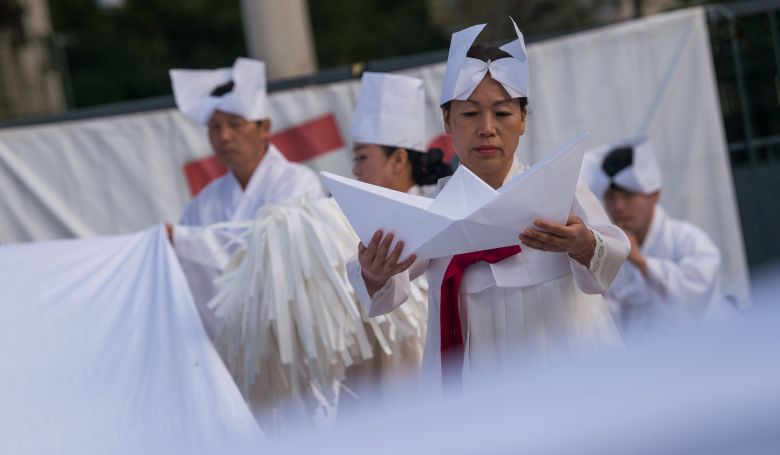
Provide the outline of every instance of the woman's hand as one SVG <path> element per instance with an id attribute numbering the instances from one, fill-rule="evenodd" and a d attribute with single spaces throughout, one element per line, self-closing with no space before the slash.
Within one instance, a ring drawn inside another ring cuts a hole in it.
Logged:
<path id="1" fill-rule="evenodd" d="M 404 244 L 400 240 L 391 252 L 389 250 L 393 240 L 393 233 L 383 236 L 382 230 L 376 231 L 367 247 L 361 242 L 358 247 L 359 251 L 358 258 L 362 270 L 362 274 L 368 292 L 371 296 L 385 285 L 392 276 L 408 269 L 416 260 L 416 256 L 412 255 L 403 262 L 398 262 L 402 252 Z"/>
<path id="2" fill-rule="evenodd" d="M 519 237 L 523 245 L 543 251 L 558 252 L 564 252 L 581 264 L 588 267 L 595 251 L 596 238 L 579 217 L 570 215 L 565 226 L 539 219 L 534 222 L 535 226 L 542 229 L 528 228 Z"/>

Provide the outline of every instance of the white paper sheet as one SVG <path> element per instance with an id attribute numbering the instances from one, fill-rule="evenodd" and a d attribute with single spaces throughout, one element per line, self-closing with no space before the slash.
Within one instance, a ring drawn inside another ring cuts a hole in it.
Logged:
<path id="1" fill-rule="evenodd" d="M 497 190 L 493 189 L 464 166 L 459 167 L 436 198 L 432 199 L 408 194 L 322 172 L 325 184 L 338 203 L 363 243 L 367 245 L 376 230 L 394 234 L 396 241 L 405 241 L 403 258 L 415 253 L 419 259 L 444 257 L 467 252 L 518 244 L 518 235 L 539 218 L 563 224 L 569 215 L 584 153 L 583 139 L 588 133 L 583 133 Z"/>

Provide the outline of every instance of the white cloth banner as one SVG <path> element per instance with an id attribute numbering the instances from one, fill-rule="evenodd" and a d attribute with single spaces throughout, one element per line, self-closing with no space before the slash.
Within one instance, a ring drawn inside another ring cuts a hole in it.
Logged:
<path id="1" fill-rule="evenodd" d="M 654 142 L 664 180 L 661 202 L 672 216 L 693 222 L 706 230 L 723 252 L 724 287 L 728 293 L 744 298 L 747 293 L 747 268 L 710 53 L 704 9 L 696 8 L 669 13 L 529 45 L 531 94 L 526 136 L 521 139 L 518 155 L 522 162 L 533 163 L 581 130 L 590 129 L 589 145 L 609 143 L 641 134 L 648 134 Z M 57 124 L 0 130 L 0 242 L 128 233 L 165 220 L 176 221 L 190 194 L 184 171 L 186 164 L 210 155 L 206 132 L 172 109 L 153 112 Z M 281 136 L 276 144 L 292 160 L 305 161 L 315 169 L 351 176 L 350 125 L 358 88 L 357 80 L 271 93 L 268 105 L 274 129 Z M 401 72 L 425 80 L 427 109 L 426 126 L 428 141 L 438 142 L 443 132 L 438 104 L 445 64 L 435 64 Z"/>
<path id="2" fill-rule="evenodd" d="M 0 246 L 0 347 L 0 454 L 119 454 L 184 453 L 193 454 L 258 453 L 263 436 L 233 381 L 210 342 L 199 319 L 183 275 L 163 229 L 158 227 L 133 235 L 82 240 L 49 241 Z"/>

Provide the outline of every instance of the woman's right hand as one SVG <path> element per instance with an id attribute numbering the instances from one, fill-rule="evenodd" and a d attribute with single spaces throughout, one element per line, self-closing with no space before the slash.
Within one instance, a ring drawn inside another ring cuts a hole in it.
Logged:
<path id="1" fill-rule="evenodd" d="M 400 240 L 390 252 L 390 247 L 393 240 L 393 233 L 383 235 L 383 231 L 379 230 L 375 232 L 367 247 L 361 242 L 358 247 L 359 251 L 358 258 L 362 270 L 362 274 L 368 292 L 371 296 L 385 285 L 391 277 L 408 269 L 417 258 L 414 254 L 402 262 L 398 262 L 401 256 L 404 244 Z"/>

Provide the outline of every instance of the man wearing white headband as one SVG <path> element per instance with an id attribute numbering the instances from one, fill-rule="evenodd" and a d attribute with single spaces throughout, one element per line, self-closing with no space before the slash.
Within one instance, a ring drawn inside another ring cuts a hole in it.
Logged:
<path id="1" fill-rule="evenodd" d="M 206 225 L 224 221 L 237 221 L 251 219 L 259 208 L 266 204 L 279 202 L 298 195 L 321 196 L 325 194 L 315 173 L 305 166 L 287 161 L 282 154 L 269 140 L 271 132 L 271 120 L 268 115 L 264 62 L 239 57 L 232 67 L 213 70 L 171 70 L 170 74 L 177 107 L 193 121 L 208 128 L 208 135 L 215 157 L 230 170 L 227 174 L 207 185 L 185 209 L 181 219 L 182 225 Z"/>
<path id="2" fill-rule="evenodd" d="M 413 255 L 402 262 L 403 241 L 391 250 L 393 235 L 377 231 L 368 245 L 359 245 L 357 258 L 348 265 L 349 280 L 372 315 L 383 314 L 404 303 L 408 297 L 410 280 L 425 272 L 429 285 L 429 312 L 422 374 L 434 384 L 457 386 L 468 377 L 495 374 L 502 366 L 518 361 L 529 361 L 563 353 L 567 355 L 582 349 L 619 343 L 619 338 L 601 294 L 606 291 L 629 250 L 628 240 L 619 228 L 611 224 L 606 213 L 584 184 L 578 186 L 567 223 L 559 224 L 537 219 L 535 228 L 523 231 L 517 245 L 418 261 Z M 514 156 L 520 137 L 524 134 L 528 100 L 528 60 L 522 36 L 516 26 L 517 39 L 499 48 L 472 45 L 485 24 L 453 33 L 440 102 L 446 132 L 450 135 L 460 163 L 497 191 L 507 182 L 529 168 Z M 447 179 L 441 179 L 439 189 L 447 185 Z"/>
<path id="3" fill-rule="evenodd" d="M 658 203 L 661 187 L 661 175 L 650 140 L 643 137 L 588 151 L 582 171 L 595 194 L 602 198 L 612 220 L 625 231 L 631 241 L 631 250 L 628 259 L 619 272 L 608 294 L 608 303 L 627 341 L 637 341 L 652 331 L 700 321 L 705 312 L 722 303 L 719 281 L 720 252 L 704 231 L 689 223 L 669 217 Z"/>
<path id="4" fill-rule="evenodd" d="M 322 197 L 324 192 L 319 179 L 314 172 L 305 166 L 287 161 L 280 151 L 270 142 L 271 120 L 268 116 L 265 71 L 264 62 L 239 57 L 232 67 L 212 70 L 171 70 L 170 74 L 176 103 L 180 111 L 194 122 L 207 127 L 209 140 L 215 156 L 228 170 L 226 174 L 208 184 L 185 208 L 177 226 L 167 225 L 171 239 L 181 262 L 198 308 L 208 330 L 212 333 L 215 323 L 213 314 L 205 305 L 215 293 L 214 279 L 221 274 L 232 251 L 222 248 L 231 241 L 200 227 L 223 222 L 252 220 L 260 207 L 298 196 Z"/>

